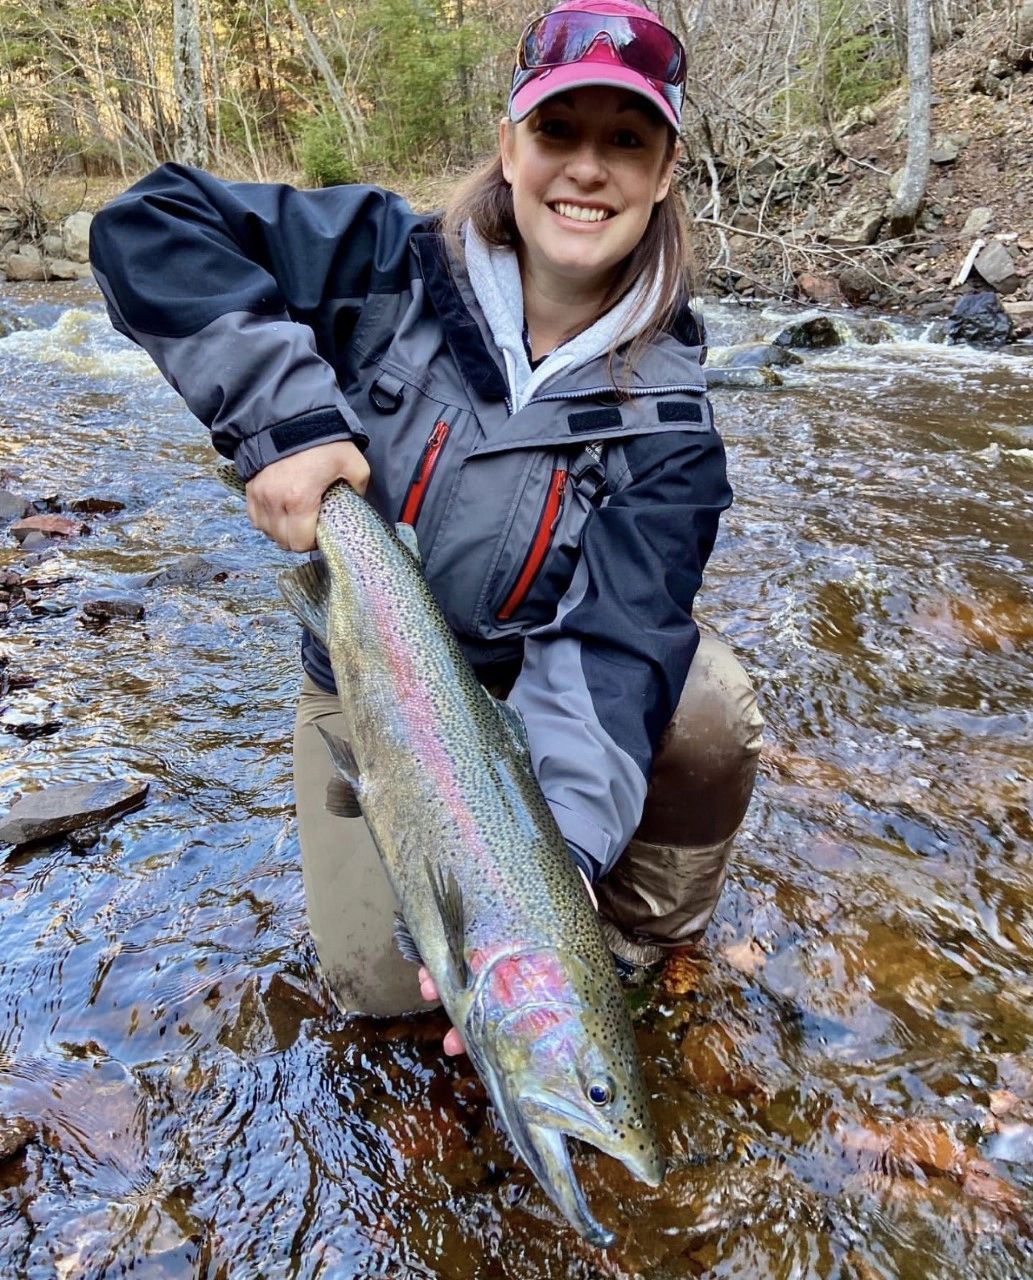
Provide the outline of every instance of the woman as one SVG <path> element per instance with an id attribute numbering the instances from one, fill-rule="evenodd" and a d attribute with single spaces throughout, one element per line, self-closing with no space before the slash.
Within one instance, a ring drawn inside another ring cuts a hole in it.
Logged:
<path id="1" fill-rule="evenodd" d="M 761 725 L 747 678 L 724 645 L 699 638 L 691 607 L 730 492 L 702 376 L 703 336 L 686 299 L 684 234 L 672 185 L 685 66 L 681 45 L 648 10 L 624 0 L 568 0 L 524 31 L 497 158 L 460 189 L 443 219 L 414 215 L 397 195 L 361 186 L 302 192 L 278 186 L 231 184 L 172 165 L 156 171 L 95 218 L 91 258 L 115 326 L 146 348 L 246 481 L 249 519 L 286 550 L 311 551 L 321 493 L 337 478 L 353 484 L 387 517 L 415 525 L 427 579 L 481 679 L 523 714 L 536 773 L 576 863 L 595 897 L 611 949 L 626 965 L 648 964 L 702 932 L 718 900 L 732 840 L 752 792 Z M 419 1006 L 417 978 L 392 941 L 394 899 L 362 820 L 329 816 L 323 804 L 331 767 L 315 725 L 335 730 L 337 703 L 326 651 L 306 633 L 294 748 L 297 806 L 309 921 L 328 983 L 343 1008 L 383 1016 Z"/>

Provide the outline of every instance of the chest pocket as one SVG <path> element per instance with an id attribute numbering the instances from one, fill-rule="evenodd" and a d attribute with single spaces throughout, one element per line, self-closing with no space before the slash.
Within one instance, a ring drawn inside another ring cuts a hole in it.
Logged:
<path id="1" fill-rule="evenodd" d="M 523 501 L 538 514 L 530 526 L 526 518 L 514 520 L 509 539 L 509 552 L 500 558 L 501 573 L 496 577 L 496 590 L 490 595 L 495 604 L 494 621 L 506 625 L 523 611 L 529 615 L 527 621 L 535 622 L 549 616 L 568 585 L 576 563 L 581 531 L 592 509 L 603 501 L 608 491 L 603 443 L 597 440 L 570 457 L 555 458 L 542 495 L 536 505 L 532 492 Z M 503 585 L 507 568 L 511 581 Z M 521 537 L 526 545 L 521 553 Z"/>
<path id="2" fill-rule="evenodd" d="M 416 527 L 422 555 L 427 555 L 436 535 L 440 513 L 455 476 L 463 448 L 461 439 L 470 429 L 470 411 L 438 399 L 383 368 L 376 369 L 366 388 L 360 414 L 371 438 L 367 454 L 372 471 L 371 499 L 389 523 L 403 522 Z"/>

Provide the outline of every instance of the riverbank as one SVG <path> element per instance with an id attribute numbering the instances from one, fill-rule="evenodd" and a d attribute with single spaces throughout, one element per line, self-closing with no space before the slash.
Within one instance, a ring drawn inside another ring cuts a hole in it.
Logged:
<path id="1" fill-rule="evenodd" d="M 829 130 L 761 140 L 745 166 L 720 170 L 721 183 L 715 192 L 705 172 L 684 167 L 679 177 L 693 230 L 700 292 L 731 297 L 748 304 L 768 299 L 925 318 L 949 317 L 963 295 L 984 290 L 995 294 L 1010 317 L 1013 339 L 1033 332 L 1033 4 L 1026 4 L 1015 30 L 1001 12 L 975 16 L 933 60 L 932 161 L 924 209 L 914 235 L 904 240 L 889 239 L 884 213 L 907 150 L 907 88 L 902 85 L 875 104 L 856 110 Z M 131 178 L 53 179 L 38 193 L 46 228 L 29 242 L 23 195 L 0 190 L 0 270 L 11 280 L 77 279 L 86 274 L 82 219 L 126 187 Z M 440 208 L 458 178 L 452 171 L 429 178 L 377 172 L 368 180 L 402 191 L 416 208 Z M 273 175 L 297 183 L 298 174 Z"/>

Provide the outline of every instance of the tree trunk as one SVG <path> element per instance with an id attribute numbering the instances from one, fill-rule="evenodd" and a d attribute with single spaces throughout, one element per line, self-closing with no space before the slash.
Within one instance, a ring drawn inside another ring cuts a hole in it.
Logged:
<path id="1" fill-rule="evenodd" d="M 929 170 L 931 85 L 929 0 L 908 0 L 908 71 L 909 93 L 908 149 L 904 172 L 896 196 L 886 210 L 893 237 L 912 232 L 925 194 Z"/>
<path id="2" fill-rule="evenodd" d="M 203 165 L 208 161 L 208 141 L 203 92 L 199 11 L 198 0 L 173 0 L 173 66 L 175 90 L 179 116 L 179 130 L 177 142 L 177 159 L 186 164 Z"/>

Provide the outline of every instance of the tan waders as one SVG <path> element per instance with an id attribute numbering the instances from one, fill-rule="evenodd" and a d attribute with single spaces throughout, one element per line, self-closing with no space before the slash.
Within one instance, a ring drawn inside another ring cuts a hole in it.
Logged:
<path id="1" fill-rule="evenodd" d="M 660 744 L 640 827 L 613 869 L 596 886 L 605 935 L 613 951 L 624 960 L 645 965 L 662 957 L 663 949 L 695 940 L 702 934 L 720 898 L 735 833 L 745 815 L 754 783 L 763 724 L 749 679 L 727 645 L 704 633 L 675 715 Z M 373 1015 L 392 1015 L 427 1008 L 419 993 L 415 966 L 401 958 L 392 934 L 397 903 L 363 819 L 333 817 L 324 806 L 332 764 L 315 724 L 341 736 L 343 726 L 336 696 L 322 691 L 306 675 L 299 702 L 294 741 L 294 774 L 305 892 L 310 926 L 323 972 L 341 1009 Z"/>

